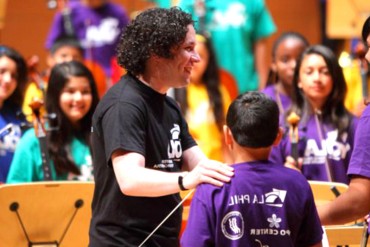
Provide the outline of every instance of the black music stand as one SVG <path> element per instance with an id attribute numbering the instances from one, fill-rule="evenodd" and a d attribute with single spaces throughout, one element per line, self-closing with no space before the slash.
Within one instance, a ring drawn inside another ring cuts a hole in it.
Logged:
<path id="1" fill-rule="evenodd" d="M 91 204 L 94 186 L 93 182 L 64 181 L 66 182 L 40 182 L 16 184 L 5 184 L 0 186 L 0 234 L 1 246 L 14 247 L 24 246 L 33 247 L 65 247 L 88 246 L 88 234 L 91 215 Z"/>

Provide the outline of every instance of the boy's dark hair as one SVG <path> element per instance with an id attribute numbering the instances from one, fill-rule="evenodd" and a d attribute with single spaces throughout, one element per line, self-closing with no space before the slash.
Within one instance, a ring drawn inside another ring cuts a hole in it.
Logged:
<path id="1" fill-rule="evenodd" d="M 238 96 L 229 107 L 226 119 L 227 126 L 229 127 L 236 142 L 243 147 L 256 148 L 268 147 L 272 145 L 278 135 L 279 125 L 279 110 L 275 101 L 261 92 L 252 91 Z"/>
<path id="2" fill-rule="evenodd" d="M 117 47 L 118 64 L 134 75 L 142 74 L 145 70 L 146 62 L 152 55 L 164 58 L 173 58 L 172 50 L 177 48 L 184 42 L 188 29 L 188 25 L 194 24 L 190 15 L 175 7 L 169 9 L 159 8 L 148 9 L 137 16 L 124 30 L 120 38 L 120 41 Z"/>
<path id="3" fill-rule="evenodd" d="M 54 42 L 49 50 L 49 51 L 53 56 L 55 52 L 62 47 L 71 47 L 79 50 L 82 56 L 84 51 L 81 44 L 76 38 L 69 36 L 60 36 L 62 37 L 57 38 Z"/>

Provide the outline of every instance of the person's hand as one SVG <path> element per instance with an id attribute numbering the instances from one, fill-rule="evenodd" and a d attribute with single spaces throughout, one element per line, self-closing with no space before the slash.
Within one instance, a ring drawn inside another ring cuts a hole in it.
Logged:
<path id="1" fill-rule="evenodd" d="M 195 188 L 198 184 L 203 183 L 208 183 L 212 184 L 216 186 L 222 186 L 225 182 L 229 182 L 231 178 L 234 174 L 234 170 L 232 167 L 217 161 L 208 159 L 204 159 L 198 163 L 196 167 L 186 175 L 183 179 L 183 184 L 186 189 L 191 189 Z"/>
<path id="2" fill-rule="evenodd" d="M 303 160 L 302 158 L 298 158 L 297 162 L 292 156 L 287 156 L 286 159 L 284 166 L 298 171 L 301 172 L 302 164 L 303 164 Z"/>

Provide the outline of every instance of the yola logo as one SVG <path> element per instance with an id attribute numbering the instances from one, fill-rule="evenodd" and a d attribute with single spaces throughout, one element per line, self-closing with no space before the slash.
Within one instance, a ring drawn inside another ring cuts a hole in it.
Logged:
<path id="1" fill-rule="evenodd" d="M 172 137 L 168 146 L 168 157 L 171 159 L 176 158 L 180 158 L 182 154 L 182 150 L 181 143 L 179 137 L 180 133 L 180 129 L 179 125 L 175 124 L 174 123 L 174 128 L 172 128 L 170 132 L 171 132 Z"/>

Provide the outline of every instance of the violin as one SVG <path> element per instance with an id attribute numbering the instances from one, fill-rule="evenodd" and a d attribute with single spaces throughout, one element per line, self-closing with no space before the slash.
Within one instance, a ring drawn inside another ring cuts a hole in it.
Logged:
<path id="1" fill-rule="evenodd" d="M 296 162 L 296 166 L 298 165 L 297 162 L 299 156 L 298 155 L 298 142 L 299 138 L 298 131 L 298 124 L 300 120 L 300 118 L 295 112 L 291 112 L 289 116 L 287 117 L 287 121 L 289 124 L 289 136 L 291 144 L 291 155 Z"/>
<path id="2" fill-rule="evenodd" d="M 42 100 L 38 98 L 34 98 L 30 103 L 29 105 L 32 110 L 33 116 L 33 125 L 35 132 L 36 136 L 38 139 L 40 144 L 40 148 L 42 159 L 42 166 L 44 177 L 44 181 L 52 181 L 50 165 L 50 160 L 46 136 L 46 131 L 44 118 L 43 118 L 40 110 L 44 103 L 43 100 Z"/>

